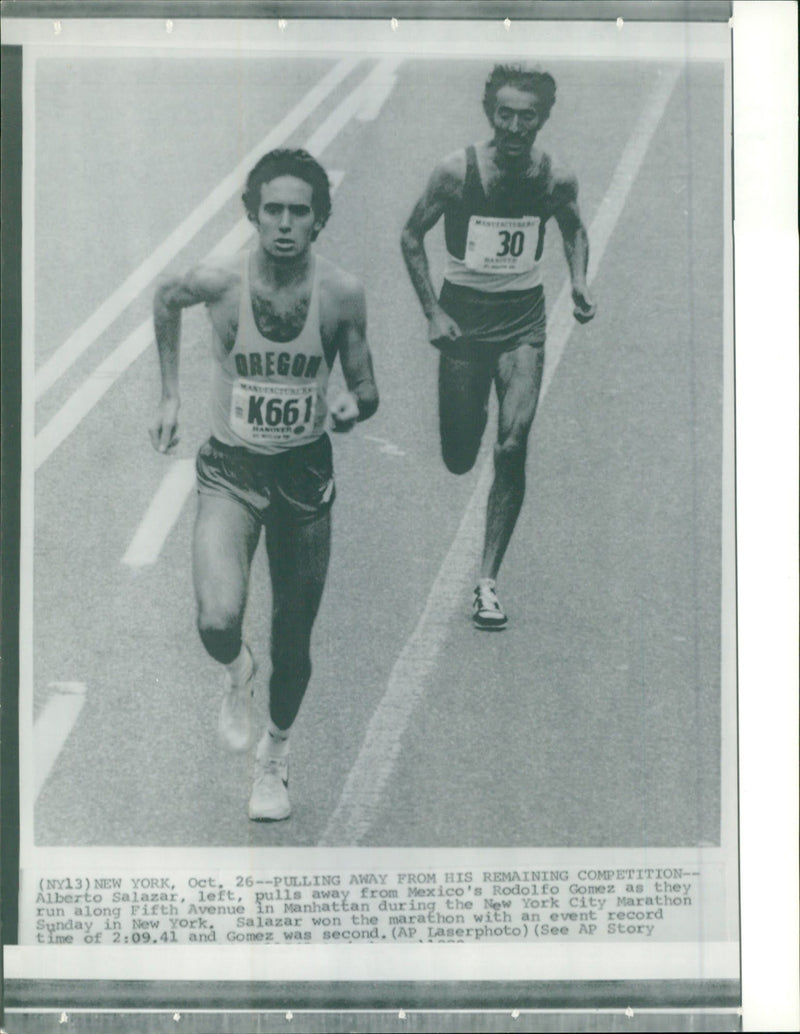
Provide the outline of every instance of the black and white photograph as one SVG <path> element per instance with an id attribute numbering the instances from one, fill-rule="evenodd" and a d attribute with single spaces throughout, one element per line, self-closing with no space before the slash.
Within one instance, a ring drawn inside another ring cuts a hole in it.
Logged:
<path id="1" fill-rule="evenodd" d="M 569 985 L 560 999 L 532 993 L 521 1004 L 621 1008 L 612 981 L 640 1005 L 673 1007 L 669 1029 L 741 1029 L 737 696 L 736 450 L 731 28 L 726 18 L 568 20 L 290 17 L 5 20 L 22 49 L 22 247 L 19 712 L 19 960 L 9 976 L 118 981 L 204 980 L 274 989 L 216 1003 L 294 1001 L 285 988 L 317 981 L 440 983 L 423 1006 L 463 1004 L 453 984 Z M 464 1007 L 497 1004 L 498 994 L 471 992 Z"/>
<path id="2" fill-rule="evenodd" d="M 34 710 L 47 741 L 37 745 L 34 843 L 43 845 L 706 846 L 719 845 L 724 317 L 724 63 L 551 61 L 541 74 L 481 59 L 97 57 L 36 62 L 35 329 Z M 291 802 L 283 790 L 291 756 Z"/>

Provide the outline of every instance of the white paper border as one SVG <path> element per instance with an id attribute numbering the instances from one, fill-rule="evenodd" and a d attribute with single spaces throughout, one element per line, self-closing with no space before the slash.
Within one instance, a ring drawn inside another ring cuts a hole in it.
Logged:
<path id="1" fill-rule="evenodd" d="M 797 450 L 796 219 L 793 214 L 796 183 L 796 5 L 786 1 L 734 4 L 735 37 L 736 195 L 737 467 L 739 570 L 740 761 L 743 777 L 741 820 L 743 889 L 742 908 L 745 1020 L 747 1029 L 792 1029 L 797 1016 L 797 853 L 796 762 L 797 521 L 796 466 Z M 4 23 L 4 43 L 20 42 L 25 31 L 40 31 L 42 23 L 11 20 Z M 764 907 L 765 879 L 773 891 L 782 888 L 780 913 Z M 19 975 L 16 965 L 30 949 L 8 949 L 7 976 Z"/>

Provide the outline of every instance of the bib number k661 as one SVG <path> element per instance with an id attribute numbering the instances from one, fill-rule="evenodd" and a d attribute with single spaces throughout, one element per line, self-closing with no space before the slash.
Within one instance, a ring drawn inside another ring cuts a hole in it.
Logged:
<path id="1" fill-rule="evenodd" d="M 262 443 L 280 444 L 308 434 L 313 430 L 316 399 L 316 389 L 314 384 L 302 385 L 289 384 L 285 385 L 245 381 L 239 381 L 233 386 L 231 401 L 231 426 L 241 438 L 255 445 Z"/>

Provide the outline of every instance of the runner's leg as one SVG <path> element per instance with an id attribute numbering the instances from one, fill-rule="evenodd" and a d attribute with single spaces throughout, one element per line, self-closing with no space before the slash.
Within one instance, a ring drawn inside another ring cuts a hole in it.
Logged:
<path id="1" fill-rule="evenodd" d="M 198 505 L 193 544 L 193 569 L 197 608 L 198 629 L 205 648 L 212 658 L 223 664 L 230 664 L 240 655 L 242 623 L 246 603 L 250 568 L 260 531 L 260 524 L 247 509 L 232 499 L 200 492 L 198 496 Z"/>
<path id="2" fill-rule="evenodd" d="M 266 525 L 266 542 L 273 597 L 271 641 L 272 672 L 270 679 L 270 721 L 256 751 L 252 792 L 248 806 L 249 817 L 254 820 L 283 820 L 291 814 L 291 806 L 288 794 L 289 768 L 289 731 L 298 712 L 311 675 L 310 637 L 326 578 L 330 547 L 330 510 L 309 523 L 299 524 L 277 504 L 268 511 Z"/>
<path id="3" fill-rule="evenodd" d="M 492 377 L 492 366 L 488 361 L 456 359 L 441 352 L 439 363 L 439 415 L 442 456 L 449 471 L 458 474 L 466 473 L 473 467 L 480 445 L 488 414 L 488 400 Z"/>
<path id="4" fill-rule="evenodd" d="M 497 442 L 494 448 L 495 475 L 488 499 L 486 527 L 481 572 L 481 578 L 496 578 L 521 508 L 525 492 L 525 467 L 528 435 L 536 410 L 541 384 L 544 359 L 544 348 L 540 346 L 521 345 L 514 350 L 502 353 L 497 360 L 495 382 L 499 405 Z"/>
<path id="5" fill-rule="evenodd" d="M 310 637 L 324 587 L 330 554 L 331 517 L 329 511 L 309 523 L 299 524 L 279 508 L 269 510 L 266 525 L 266 542 L 273 598 L 271 643 L 272 671 L 270 679 L 270 717 L 279 730 L 287 730 L 294 722 L 311 676 Z"/>

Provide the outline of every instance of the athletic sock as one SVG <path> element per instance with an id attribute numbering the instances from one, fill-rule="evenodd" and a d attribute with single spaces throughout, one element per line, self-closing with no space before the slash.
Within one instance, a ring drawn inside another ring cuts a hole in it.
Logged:
<path id="1" fill-rule="evenodd" d="M 243 642 L 239 654 L 235 660 L 225 666 L 233 685 L 240 686 L 249 678 L 253 668 L 253 661 L 252 656 L 247 646 Z"/>
<path id="2" fill-rule="evenodd" d="M 290 729 L 284 730 L 279 729 L 270 718 L 268 725 L 266 738 L 268 756 L 275 758 L 285 758 L 289 752 L 289 737 Z"/>
<path id="3" fill-rule="evenodd" d="M 478 587 L 485 587 L 493 589 L 496 587 L 496 583 L 494 579 L 487 577 L 480 577 L 477 582 Z"/>

